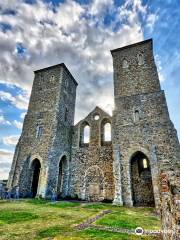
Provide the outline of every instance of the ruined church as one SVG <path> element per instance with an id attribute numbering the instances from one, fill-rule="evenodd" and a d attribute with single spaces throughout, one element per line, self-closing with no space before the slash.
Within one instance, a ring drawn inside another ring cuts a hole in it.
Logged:
<path id="1" fill-rule="evenodd" d="M 153 53 L 153 43 L 151 38 L 131 45 L 111 50 L 113 61 L 114 101 L 115 106 L 111 117 L 105 110 L 97 107 L 74 126 L 76 91 L 78 84 L 64 63 L 52 66 L 35 71 L 35 75 L 27 113 L 25 117 L 21 136 L 16 147 L 8 182 L 9 187 L 19 186 L 22 197 L 26 196 L 49 198 L 53 189 L 56 191 L 58 198 L 71 198 L 92 201 L 109 201 L 115 204 L 130 206 L 154 206 L 158 209 L 162 206 L 163 194 L 176 194 L 176 182 L 172 181 L 172 187 L 169 186 L 170 179 L 174 179 L 177 163 L 179 159 L 179 143 L 176 130 L 170 118 L 164 92 L 161 88 Z"/>

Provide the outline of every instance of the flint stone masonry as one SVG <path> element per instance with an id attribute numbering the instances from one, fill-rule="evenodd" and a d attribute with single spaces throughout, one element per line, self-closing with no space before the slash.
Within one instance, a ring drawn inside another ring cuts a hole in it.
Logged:
<path id="1" fill-rule="evenodd" d="M 151 173 L 149 167 L 143 170 L 141 168 L 144 166 L 139 166 L 138 161 L 138 157 L 142 157 L 138 155 L 136 156 L 135 156 L 132 162 L 131 170 L 132 176 L 132 193 L 134 201 L 134 205 L 151 206 L 151 203 L 153 207 L 154 198 L 152 184 L 152 178 Z M 143 163 L 141 160 L 140 165 L 144 164 Z"/>
<path id="2" fill-rule="evenodd" d="M 69 161 L 71 145 L 71 135 L 74 118 L 75 100 L 77 83 L 76 82 L 64 64 L 59 64 L 48 68 L 36 71 L 30 99 L 28 111 L 25 117 L 21 136 L 17 145 L 8 182 L 9 187 L 13 187 L 19 184 L 21 195 L 24 196 L 28 196 L 31 191 L 32 181 L 32 163 L 34 159 L 38 159 L 40 163 L 40 175 L 38 181 L 37 195 L 44 197 L 49 195 L 52 188 L 55 188 L 58 180 L 58 173 L 59 163 L 64 153 L 67 157 L 67 161 Z M 38 137 L 36 132 L 39 125 L 44 129 L 41 137 Z M 63 189 L 64 195 L 68 191 L 68 186 L 66 182 Z M 68 108 L 68 116 L 65 122 L 65 113 L 66 105 Z M 68 168 L 66 168 L 66 179 L 69 177 Z"/>
<path id="3" fill-rule="evenodd" d="M 70 189 L 72 197 L 76 196 L 81 199 L 95 201 L 110 200 L 114 200 L 114 189 L 113 166 L 113 153 L 112 146 L 111 142 L 105 142 L 104 145 L 102 139 L 101 140 L 104 123 L 108 122 L 111 123 L 112 119 L 110 115 L 101 110 L 100 108 L 96 107 L 86 118 L 78 123 L 74 128 L 72 147 L 71 177 L 71 185 Z M 82 145 L 80 141 L 82 138 L 77 137 L 82 135 L 82 124 L 84 127 L 84 123 L 88 124 L 91 130 L 90 135 L 90 139 L 89 144 Z M 96 115 L 100 116 L 98 120 L 93 119 Z"/>
<path id="4" fill-rule="evenodd" d="M 53 192 L 57 194 L 58 198 L 67 197 L 76 198 L 91 201 L 112 201 L 113 204 L 131 206 L 138 205 L 149 206 L 154 205 L 161 217 L 163 230 L 171 229 L 172 231 L 163 234 L 164 239 L 179 239 L 180 211 L 179 207 L 180 197 L 180 164 L 180 148 L 176 130 L 170 119 L 164 92 L 161 88 L 153 55 L 153 46 L 152 39 L 116 49 L 111 51 L 114 71 L 114 97 L 115 107 L 112 116 L 97 107 L 86 117 L 74 126 L 74 119 L 76 92 L 77 83 L 67 68 L 63 63 L 36 71 L 30 99 L 28 111 L 25 117 L 21 136 L 16 147 L 8 182 L 9 188 L 20 187 L 21 196 L 40 196 L 46 198 L 50 198 Z M 111 124 L 111 139 L 106 141 L 105 124 Z M 148 170 L 143 164 L 143 158 L 148 161 Z M 89 129 L 89 141 L 85 141 L 88 137 L 85 128 Z"/>

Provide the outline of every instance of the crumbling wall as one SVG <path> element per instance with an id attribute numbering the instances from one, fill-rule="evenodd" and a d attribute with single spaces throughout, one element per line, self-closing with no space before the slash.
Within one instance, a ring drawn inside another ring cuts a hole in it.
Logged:
<path id="1" fill-rule="evenodd" d="M 111 142 L 104 142 L 101 137 L 103 136 L 102 131 L 103 129 L 101 123 L 104 123 L 104 119 L 108 119 L 111 123 L 111 117 L 106 113 L 99 108 L 97 106 L 88 116 L 77 124 L 74 128 L 71 163 L 71 171 L 70 192 L 72 197 L 76 197 L 87 200 L 91 201 L 114 200 L 114 187 L 113 164 L 113 153 L 112 146 Z M 83 133 L 82 135 L 83 128 L 80 126 L 85 126 L 84 122 L 90 126 L 90 139 L 89 143 L 82 144 L 81 142 Z M 95 116 L 100 117 L 95 121 Z"/>

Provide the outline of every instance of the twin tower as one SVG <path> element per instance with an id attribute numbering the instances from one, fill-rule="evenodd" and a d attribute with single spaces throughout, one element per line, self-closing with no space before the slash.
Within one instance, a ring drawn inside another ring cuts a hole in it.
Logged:
<path id="1" fill-rule="evenodd" d="M 91 201 L 110 201 L 120 205 L 155 206 L 159 209 L 161 202 L 161 193 L 169 190 L 160 181 L 161 174 L 173 175 L 178 158 L 179 150 L 179 144 L 177 134 L 171 121 L 169 115 L 164 92 L 161 88 L 153 55 L 152 39 L 110 51 L 113 57 L 114 79 L 114 98 L 115 106 L 112 117 L 97 106 L 85 119 L 74 125 L 74 117 L 77 82 L 64 64 L 60 64 L 36 71 L 27 113 L 25 117 L 22 132 L 16 148 L 8 182 L 9 187 L 13 188 L 19 185 L 21 196 L 25 197 L 29 196 L 33 197 L 40 196 L 48 198 L 55 189 L 59 198 L 71 197 Z"/>

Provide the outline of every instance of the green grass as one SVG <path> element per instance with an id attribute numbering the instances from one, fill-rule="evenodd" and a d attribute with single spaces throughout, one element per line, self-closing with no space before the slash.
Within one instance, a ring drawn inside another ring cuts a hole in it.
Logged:
<path id="1" fill-rule="evenodd" d="M 0 213 L 0 225 L 16 223 L 19 222 L 30 221 L 30 220 L 38 218 L 38 216 L 29 212 L 26 212 L 14 210 L 4 210 L 2 209 Z"/>
<path id="2" fill-rule="evenodd" d="M 113 206 L 114 205 L 106 203 L 100 204 L 89 204 L 63 201 L 56 203 L 51 203 L 50 201 L 33 199 L 26 199 L 28 200 L 12 201 L 13 202 L 0 201 L 0 240 L 31 240 L 50 239 L 59 240 L 74 239 L 72 240 L 81 239 L 113 239 L 124 240 L 149 239 L 153 240 L 158 238 L 150 237 L 142 237 L 134 235 L 115 233 L 102 230 L 97 230 L 93 228 L 81 230 L 82 231 L 75 230 L 74 226 L 94 216 L 107 209 L 111 209 L 112 213 L 104 216 L 95 223 L 99 225 L 117 227 L 130 229 L 134 229 L 139 226 L 145 229 L 160 229 L 159 220 L 154 213 L 154 209 L 150 208 L 129 208 Z"/>
<path id="3" fill-rule="evenodd" d="M 138 227 L 142 227 L 143 229 L 150 230 L 156 230 L 160 229 L 160 224 L 159 220 L 156 215 L 155 217 L 154 210 L 155 209 L 149 208 L 131 208 L 127 209 L 127 208 L 122 207 L 119 209 L 114 211 L 111 214 L 107 215 L 103 218 L 98 220 L 96 223 L 102 225 L 114 227 L 124 228 L 131 229 L 135 229 Z"/>
<path id="4" fill-rule="evenodd" d="M 94 229 L 86 229 L 88 230 L 84 230 L 81 234 L 81 237 L 84 237 L 84 239 L 99 239 L 97 240 L 103 239 L 112 240 L 110 239 L 117 240 L 122 240 L 120 239 L 127 240 L 141 240 L 141 239 L 145 240 L 149 240 L 158 239 L 153 237 L 131 235 L 124 233 L 115 233 L 106 231 L 102 231 Z"/>
<path id="5" fill-rule="evenodd" d="M 65 229 L 59 225 L 56 225 L 48 228 L 42 229 L 41 230 L 37 232 L 37 238 L 41 239 L 47 237 L 54 237 L 59 234 L 61 234 L 62 231 L 65 231 Z"/>

